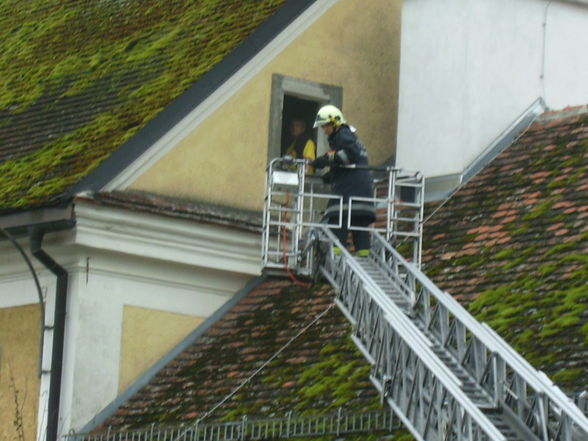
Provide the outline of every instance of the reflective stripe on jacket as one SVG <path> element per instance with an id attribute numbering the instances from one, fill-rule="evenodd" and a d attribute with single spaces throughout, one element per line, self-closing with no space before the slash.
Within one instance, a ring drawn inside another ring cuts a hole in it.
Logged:
<path id="1" fill-rule="evenodd" d="M 341 166 L 354 164 L 359 165 L 368 165 L 367 151 L 364 145 L 347 125 L 342 125 L 328 137 L 331 151 L 313 161 L 312 165 L 316 168 L 331 166 L 332 192 L 343 197 L 344 211 L 348 206 L 348 201 L 350 196 L 373 198 L 372 177 L 368 170 L 345 168 Z M 375 210 L 372 203 L 355 201 L 352 207 L 352 216 L 365 216 L 375 221 Z M 337 215 L 339 208 L 339 202 L 334 200 L 330 202 L 326 213 L 328 217 Z"/>

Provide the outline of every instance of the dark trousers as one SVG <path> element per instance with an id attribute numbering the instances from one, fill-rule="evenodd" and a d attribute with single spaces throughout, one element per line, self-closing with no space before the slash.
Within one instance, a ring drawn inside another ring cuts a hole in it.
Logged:
<path id="1" fill-rule="evenodd" d="M 364 231 L 352 230 L 352 238 L 354 247 L 356 251 L 362 249 L 370 249 L 370 237 L 368 231 Z M 347 221 L 347 215 L 344 211 L 342 226 L 342 228 L 335 228 L 332 230 L 344 247 L 346 247 L 348 234 Z M 352 216 L 352 221 L 351 223 L 352 227 L 356 227 L 367 228 L 373 220 L 369 217 L 361 216 Z"/>

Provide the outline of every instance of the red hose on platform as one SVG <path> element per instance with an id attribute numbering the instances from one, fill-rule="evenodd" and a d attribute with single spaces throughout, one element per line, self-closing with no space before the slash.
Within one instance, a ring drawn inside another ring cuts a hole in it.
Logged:
<path id="1" fill-rule="evenodd" d="M 296 285 L 301 286 L 307 288 L 312 286 L 313 284 L 300 281 L 291 270 L 288 265 L 287 250 L 287 231 L 286 226 L 282 226 L 283 246 L 283 255 L 284 267 L 289 277 Z M 290 202 L 290 193 L 287 194 L 286 206 L 288 206 Z"/>

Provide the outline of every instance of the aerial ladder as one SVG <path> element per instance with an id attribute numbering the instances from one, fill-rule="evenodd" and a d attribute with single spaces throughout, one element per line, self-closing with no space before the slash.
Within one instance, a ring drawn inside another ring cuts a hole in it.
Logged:
<path id="1" fill-rule="evenodd" d="M 329 200 L 341 197 L 330 193 L 322 178 L 306 175 L 304 161 L 276 157 L 267 168 L 263 228 L 263 265 L 266 272 L 286 271 L 296 280 L 326 279 L 336 290 L 335 303 L 352 325 L 352 339 L 371 366 L 370 378 L 382 398 L 418 441 L 588 441 L 588 420 L 582 411 L 543 373 L 535 369 L 487 325 L 476 320 L 449 294 L 442 291 L 420 270 L 423 226 L 424 180 L 422 174 L 389 167 L 369 167 L 374 177 L 374 198 L 352 198 L 349 204 L 348 228 L 353 231 L 352 216 L 354 202 L 373 202 L 379 217 L 371 228 L 371 248 L 368 257 L 355 257 L 339 242 L 331 230 L 342 225 L 326 223 L 321 216 Z M 333 253 L 334 245 L 342 250 L 340 254 Z M 344 218 L 342 202 L 339 221 Z"/>

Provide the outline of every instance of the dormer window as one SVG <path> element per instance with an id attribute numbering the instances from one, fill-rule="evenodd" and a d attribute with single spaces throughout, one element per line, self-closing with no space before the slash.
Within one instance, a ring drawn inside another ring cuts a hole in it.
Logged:
<path id="1" fill-rule="evenodd" d="M 331 103 L 340 107 L 342 103 L 342 97 L 343 91 L 341 87 L 322 84 L 277 74 L 272 76 L 272 88 L 270 112 L 268 160 L 279 156 L 283 156 L 292 143 L 292 136 L 291 132 L 293 120 L 297 124 L 301 123 L 308 134 L 316 144 L 318 156 L 327 151 L 328 143 L 322 131 L 318 131 L 312 128 L 318 108 L 327 103 Z"/>

